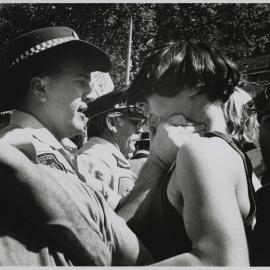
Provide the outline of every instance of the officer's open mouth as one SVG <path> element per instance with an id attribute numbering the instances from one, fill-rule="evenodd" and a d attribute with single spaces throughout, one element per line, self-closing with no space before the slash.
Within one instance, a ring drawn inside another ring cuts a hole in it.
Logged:
<path id="1" fill-rule="evenodd" d="M 82 106 L 80 107 L 79 107 L 77 111 L 80 113 L 85 114 L 85 112 L 87 109 L 87 107 Z"/>
<path id="2" fill-rule="evenodd" d="M 83 121 L 87 121 L 88 119 L 87 115 L 86 114 L 87 107 L 85 106 L 80 106 L 77 111 L 80 116 L 83 120 Z"/>

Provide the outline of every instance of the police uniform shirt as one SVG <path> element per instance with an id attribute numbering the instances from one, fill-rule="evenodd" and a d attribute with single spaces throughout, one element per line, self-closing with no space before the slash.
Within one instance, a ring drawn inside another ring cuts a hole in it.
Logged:
<path id="1" fill-rule="evenodd" d="M 10 120 L 10 124 L 0 132 L 1 139 L 4 140 L 18 148 L 31 159 L 34 163 L 41 164 L 51 167 L 64 172 L 67 174 L 77 175 L 78 174 L 83 181 L 83 178 L 78 171 L 77 158 L 77 152 L 76 145 L 68 139 L 64 139 L 62 144 L 53 136 L 51 132 L 42 125 L 36 118 L 29 114 L 21 111 L 16 110 L 13 113 Z"/>
<path id="2" fill-rule="evenodd" d="M 98 137 L 91 137 L 87 143 L 78 151 L 79 158 L 87 169 L 89 173 L 109 186 L 113 190 L 117 193 L 122 197 L 127 195 L 133 187 L 136 179 L 136 175 L 131 170 L 130 164 L 120 151 L 115 145 L 108 141 L 102 138 Z"/>
<path id="3" fill-rule="evenodd" d="M 34 117 L 30 114 L 17 110 L 12 114 L 9 126 L 4 129 L 0 132 L 0 137 L 23 152 L 27 156 L 35 163 L 51 167 L 64 172 L 68 175 L 74 175 L 79 177 L 81 181 L 86 182 L 95 190 L 100 191 L 112 209 L 116 208 L 121 197 L 110 189 L 109 186 L 103 186 L 99 180 L 95 179 L 95 176 L 90 174 L 82 162 L 78 158 L 77 147 L 72 141 L 67 138 L 62 139 L 60 143 L 47 128 L 46 128 Z"/>
<path id="4" fill-rule="evenodd" d="M 131 265 L 135 262 L 138 254 L 139 244 L 135 235 L 126 225 L 123 219 L 116 215 L 114 211 L 108 206 L 103 197 L 98 191 L 94 191 L 87 183 L 80 181 L 75 171 L 77 170 L 76 163 L 75 147 L 71 141 L 65 140 L 61 144 L 57 140 L 38 120 L 29 114 L 19 111 L 14 111 L 9 126 L 0 132 L 0 139 L 14 146 L 22 151 L 35 163 L 48 174 L 52 176 L 52 186 L 54 181 L 58 183 L 55 187 L 60 187 L 68 192 L 73 202 L 79 207 L 80 211 L 85 217 L 89 225 L 98 233 L 100 237 L 112 252 L 115 263 Z M 61 265 L 69 265 L 72 263 L 65 260 L 65 256 L 62 254 L 51 253 L 51 248 L 44 246 L 41 251 L 37 241 L 37 248 L 30 253 L 25 245 L 13 239 L 12 234 L 0 236 L 0 249 L 6 250 L 6 248 L 14 250 L 14 252 L 6 253 L 0 256 L 4 264 L 5 260 L 12 265 L 18 264 L 27 265 L 55 265 L 55 261 L 61 261 Z M 31 243 L 33 248 L 35 245 L 35 239 L 31 239 L 31 235 L 26 240 Z M 23 236 L 25 231 L 21 231 Z M 61 221 L 55 220 L 56 223 Z"/>

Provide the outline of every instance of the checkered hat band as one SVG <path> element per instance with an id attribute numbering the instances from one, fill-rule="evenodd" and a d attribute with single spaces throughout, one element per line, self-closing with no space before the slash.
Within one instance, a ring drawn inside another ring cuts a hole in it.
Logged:
<path id="1" fill-rule="evenodd" d="M 10 67 L 12 67 L 14 66 L 23 60 L 27 59 L 29 57 L 47 49 L 63 43 L 67 42 L 71 40 L 77 40 L 80 38 L 76 37 L 72 36 L 73 37 L 68 37 L 58 38 L 46 41 L 36 45 L 18 56 L 15 60 L 11 62 Z"/>
<path id="2" fill-rule="evenodd" d="M 129 105 L 125 102 L 121 102 L 123 103 L 119 103 L 114 106 L 114 109 L 117 110 L 126 109 L 130 112 L 133 113 L 137 113 L 144 114 L 144 110 L 141 108 L 134 105 Z"/>
<path id="3" fill-rule="evenodd" d="M 109 109 L 95 114 L 91 116 L 88 116 L 90 120 L 105 113 L 110 113 L 111 116 L 118 116 L 122 115 L 123 112 L 121 111 L 127 110 L 127 112 L 132 113 L 136 113 L 140 114 L 142 118 L 145 117 L 144 112 L 142 109 L 137 107 L 133 105 L 127 105 L 120 103 L 122 104 L 117 104 L 112 108 Z"/>

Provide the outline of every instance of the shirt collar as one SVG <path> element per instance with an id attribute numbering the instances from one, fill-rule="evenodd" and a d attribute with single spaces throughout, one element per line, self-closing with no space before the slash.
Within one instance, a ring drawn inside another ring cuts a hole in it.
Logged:
<path id="1" fill-rule="evenodd" d="M 39 140 L 48 144 L 52 147 L 58 150 L 61 149 L 66 148 L 71 149 L 77 149 L 76 145 L 70 140 L 68 138 L 64 138 L 60 143 L 55 137 L 48 129 L 43 126 L 41 122 L 39 122 L 37 118 L 30 114 L 22 111 L 16 110 L 14 110 L 11 116 L 10 123 L 10 125 L 16 125 L 25 128 L 31 129 L 31 134 Z"/>
<path id="2" fill-rule="evenodd" d="M 65 149 L 69 150 L 69 152 L 77 153 L 78 148 L 77 148 L 76 144 L 72 142 L 69 138 L 65 138 L 61 140 L 61 144 Z"/>
<path id="3" fill-rule="evenodd" d="M 92 137 L 91 136 L 90 141 L 92 145 L 96 144 L 100 144 L 105 145 L 107 150 L 109 150 L 116 159 L 119 165 L 121 165 L 121 167 L 130 167 L 130 165 L 128 161 L 121 152 L 117 146 L 105 139 L 100 137 Z"/>

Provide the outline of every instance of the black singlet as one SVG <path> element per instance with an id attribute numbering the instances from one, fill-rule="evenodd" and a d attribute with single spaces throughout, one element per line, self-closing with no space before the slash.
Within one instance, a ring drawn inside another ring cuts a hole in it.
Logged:
<path id="1" fill-rule="evenodd" d="M 135 232 L 145 245 L 150 251 L 154 259 L 157 261 L 163 260 L 180 254 L 192 251 L 192 244 L 187 235 L 182 217 L 171 204 L 167 195 L 167 187 L 172 174 L 175 168 L 175 163 L 168 172 L 164 180 L 163 180 L 153 196 L 149 214 L 145 222 L 144 230 L 139 232 Z M 243 220 L 247 237 L 248 240 L 251 232 L 252 224 L 254 218 L 255 212 L 254 189 L 252 183 L 252 167 L 248 158 L 237 146 L 231 137 L 217 132 L 210 132 L 205 135 L 205 137 L 219 137 L 226 141 L 232 148 L 239 153 L 244 163 L 247 180 L 250 205 L 250 210 L 248 216 Z"/>

